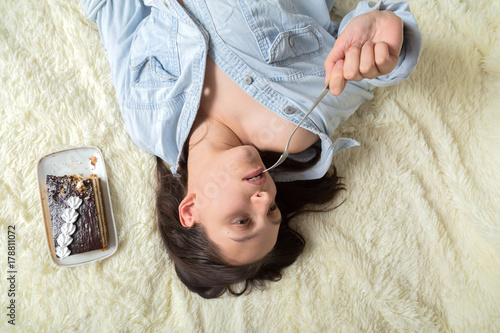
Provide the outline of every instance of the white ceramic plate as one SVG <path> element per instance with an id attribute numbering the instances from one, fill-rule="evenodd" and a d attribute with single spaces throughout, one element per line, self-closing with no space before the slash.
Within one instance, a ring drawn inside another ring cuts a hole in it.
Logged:
<path id="1" fill-rule="evenodd" d="M 54 264 L 60 267 L 71 267 L 80 265 L 107 258 L 116 252 L 118 243 L 109 190 L 108 181 L 104 160 L 101 151 L 96 147 L 87 146 L 85 147 L 76 147 L 50 153 L 40 158 L 38 162 L 37 175 L 41 202 L 50 256 Z M 47 194 L 46 181 L 46 175 L 62 176 L 67 175 L 78 175 L 79 173 L 86 178 L 93 174 L 100 178 L 102 192 L 108 230 L 108 246 L 106 250 L 98 250 L 72 255 L 62 259 L 56 256 Z M 93 158 L 95 158 L 95 163 L 91 163 Z"/>

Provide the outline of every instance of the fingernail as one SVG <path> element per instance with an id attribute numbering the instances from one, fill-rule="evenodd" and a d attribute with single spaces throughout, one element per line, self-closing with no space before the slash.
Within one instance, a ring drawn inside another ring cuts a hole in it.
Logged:
<path id="1" fill-rule="evenodd" d="M 343 67 L 343 65 L 344 61 L 342 60 L 340 60 L 336 62 L 335 67 Z"/>

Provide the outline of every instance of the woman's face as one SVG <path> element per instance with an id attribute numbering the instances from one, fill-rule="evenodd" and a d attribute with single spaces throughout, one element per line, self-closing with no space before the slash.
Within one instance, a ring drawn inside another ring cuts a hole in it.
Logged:
<path id="1" fill-rule="evenodd" d="M 207 161 L 202 167 L 203 172 L 189 174 L 188 193 L 180 207 L 181 222 L 186 226 L 191 226 L 200 222 L 211 241 L 217 244 L 226 260 L 232 264 L 247 264 L 263 258 L 275 245 L 281 220 L 281 214 L 275 203 L 276 187 L 274 182 L 268 173 L 261 174 L 265 167 L 257 151 L 253 146 L 243 145 L 228 150 Z"/>

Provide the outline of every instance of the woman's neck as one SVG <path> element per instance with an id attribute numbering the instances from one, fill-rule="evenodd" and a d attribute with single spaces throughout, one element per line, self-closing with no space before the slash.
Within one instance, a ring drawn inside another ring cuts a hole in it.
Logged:
<path id="1" fill-rule="evenodd" d="M 194 122 L 189 140 L 189 146 L 190 150 L 199 145 L 208 145 L 217 149 L 228 149 L 235 146 L 241 145 L 242 143 L 239 137 L 225 121 L 214 115 L 207 114 L 201 109 L 200 109 Z"/>
<path id="2" fill-rule="evenodd" d="M 197 168 L 204 165 L 206 160 L 215 158 L 219 153 L 237 146 L 241 145 L 242 143 L 238 137 L 231 128 L 230 128 L 221 120 L 207 114 L 200 110 L 193 125 L 189 139 L 189 149 L 188 168 L 191 167 Z"/>
<path id="3" fill-rule="evenodd" d="M 188 181 L 188 191 L 193 191 L 192 184 L 199 184 L 203 182 L 207 175 L 213 162 L 218 160 L 223 156 L 225 152 L 235 147 L 241 146 L 242 144 L 237 135 L 231 129 L 218 119 L 208 116 L 202 112 L 199 112 L 193 125 L 188 144 L 189 152 L 188 151 L 187 169 L 189 174 Z"/>

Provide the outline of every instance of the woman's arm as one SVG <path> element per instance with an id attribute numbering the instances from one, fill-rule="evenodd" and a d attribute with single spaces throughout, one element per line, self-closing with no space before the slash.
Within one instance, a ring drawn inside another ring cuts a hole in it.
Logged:
<path id="1" fill-rule="evenodd" d="M 81 0 L 81 4 L 89 20 L 97 23 L 102 42 L 106 50 L 111 68 L 111 73 L 113 82 L 118 95 L 121 101 L 121 95 L 124 91 L 127 81 L 130 48 L 135 33 L 139 25 L 150 13 L 150 7 L 145 6 L 142 0 Z"/>

